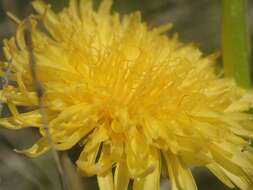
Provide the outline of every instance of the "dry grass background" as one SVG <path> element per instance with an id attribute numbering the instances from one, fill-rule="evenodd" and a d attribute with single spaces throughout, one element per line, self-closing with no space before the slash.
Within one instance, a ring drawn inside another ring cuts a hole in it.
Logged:
<path id="1" fill-rule="evenodd" d="M 181 40 L 188 43 L 193 42 L 199 46 L 205 54 L 220 51 L 220 0 L 128 0 L 115 0 L 114 9 L 124 14 L 136 10 L 142 11 L 143 19 L 152 27 L 163 23 L 172 22 L 174 25 L 173 32 L 178 32 Z M 27 129 L 20 131 L 12 131 L 0 128 L 0 190 L 52 190 L 60 190 L 59 182 L 55 165 L 52 161 L 52 157 L 50 153 L 39 158 L 34 159 L 30 159 L 17 154 L 12 150 L 30 146 L 38 137 L 37 131 L 31 129 Z M 31 13 L 32 9 L 30 4 L 30 0 L 0 0 L 0 44 L 1 48 L 3 39 L 9 37 L 15 33 L 15 26 L 6 16 L 6 11 L 10 11 L 20 18 L 23 18 Z M 74 169 L 73 162 L 69 160 L 66 154 L 61 154 L 62 161 L 65 169 L 66 178 L 68 178 L 69 190 L 97 190 L 96 178 L 86 178 L 78 175 Z M 218 180 L 205 170 L 200 168 L 195 168 L 193 171 L 200 190 L 228 190 Z M 52 3 L 54 8 L 58 11 L 68 0 L 48 0 L 49 3 Z M 170 184 L 164 179 L 161 180 L 162 190 L 168 190 Z M 250 15 L 249 18 L 253 18 L 253 1 L 250 1 L 249 11 Z M 75 158 L 75 150 L 70 153 Z M 251 24 L 253 27 L 253 19 L 250 19 Z M 2 60 L 1 50 L 0 56 Z M 4 114 L 7 114 L 5 110 Z"/>

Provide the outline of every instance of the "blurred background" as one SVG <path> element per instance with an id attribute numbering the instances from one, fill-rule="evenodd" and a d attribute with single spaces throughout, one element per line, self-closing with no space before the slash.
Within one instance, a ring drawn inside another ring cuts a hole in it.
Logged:
<path id="1" fill-rule="evenodd" d="M 206 55 L 215 52 L 220 51 L 220 14 L 221 0 L 126 0 L 114 0 L 114 5 L 113 9 L 123 14 L 137 10 L 141 11 L 144 20 L 152 27 L 165 23 L 170 22 L 174 25 L 173 30 L 167 35 L 171 35 L 174 31 L 178 33 L 180 38 L 183 42 L 190 43 L 194 42 Z M 48 154 L 36 159 L 29 159 L 14 152 L 13 149 L 21 149 L 25 147 L 29 147 L 38 137 L 37 131 L 31 129 L 27 129 L 19 131 L 13 131 L 0 128 L 0 190 L 38 190 L 42 189 L 53 190 L 60 190 L 60 184 L 55 164 L 52 160 L 52 154 Z M 16 26 L 6 16 L 7 11 L 11 12 L 19 18 L 24 18 L 33 12 L 30 2 L 32 0 L 0 0 L 0 46 L 1 48 L 3 39 L 12 36 L 15 32 Z M 65 154 L 61 154 L 61 160 L 65 170 L 64 175 L 68 180 L 72 190 L 97 190 L 96 179 L 79 176 L 76 172 L 72 162 L 68 158 Z M 193 173 L 198 185 L 199 190 L 228 190 L 217 179 L 206 170 L 202 168 L 194 168 Z M 47 0 L 47 2 L 52 4 L 55 10 L 59 10 L 67 4 L 68 0 Z M 166 179 L 162 177 L 161 184 L 161 190 L 168 190 L 170 185 Z M 249 18 L 253 18 L 253 1 L 249 1 Z M 253 19 L 249 19 L 252 29 L 253 23 Z M 0 60 L 2 60 L 2 50 L 0 50 Z"/>

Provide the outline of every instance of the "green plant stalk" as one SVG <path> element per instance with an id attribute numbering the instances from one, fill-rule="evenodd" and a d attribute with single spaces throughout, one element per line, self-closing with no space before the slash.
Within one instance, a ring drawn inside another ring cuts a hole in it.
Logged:
<path id="1" fill-rule="evenodd" d="M 246 88 L 250 88 L 252 84 L 251 77 L 250 54 L 250 40 L 247 13 L 247 0 L 222 0 L 222 49 L 224 68 L 226 78 L 227 77 L 234 77 L 239 86 Z"/>

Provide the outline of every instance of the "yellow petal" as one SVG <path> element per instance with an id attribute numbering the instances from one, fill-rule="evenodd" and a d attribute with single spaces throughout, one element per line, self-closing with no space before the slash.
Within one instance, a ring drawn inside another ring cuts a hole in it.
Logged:
<path id="1" fill-rule="evenodd" d="M 80 7 L 79 5 L 80 9 L 80 13 L 82 20 L 84 20 L 88 17 L 88 13 L 89 15 L 92 9 L 93 4 L 93 0 L 80 0 Z"/>
<path id="2" fill-rule="evenodd" d="M 94 160 L 94 157 L 97 157 L 98 149 L 96 149 L 84 157 L 83 156 L 85 155 L 81 155 L 81 156 L 77 162 L 78 167 L 80 168 L 82 173 L 89 176 L 94 175 L 105 175 L 112 167 L 112 163 L 113 163 L 109 155 L 109 148 L 107 145 L 103 145 L 101 152 L 101 154 L 98 162 L 96 163 L 95 164 L 96 158 Z M 93 155 L 92 156 L 91 158 L 89 154 Z"/>
<path id="3" fill-rule="evenodd" d="M 94 149 L 94 147 L 97 147 L 97 145 L 105 141 L 109 138 L 107 132 L 107 130 L 102 126 L 101 126 L 95 130 L 94 131 L 90 137 L 89 135 L 90 140 L 88 142 L 85 146 L 85 151 L 89 152 L 90 151 Z"/>
<path id="4" fill-rule="evenodd" d="M 119 163 L 118 162 L 115 169 L 114 180 L 114 190 L 126 190 L 128 189 L 128 185 L 130 180 L 130 175 L 129 175 L 127 166 L 125 162 L 123 161 Z"/>
<path id="5" fill-rule="evenodd" d="M 113 185 L 113 180 L 112 173 L 111 171 L 107 171 L 109 172 L 105 172 L 107 173 L 103 175 L 98 175 L 97 178 L 98 183 L 99 187 L 100 190 L 114 190 Z"/>
<path id="6" fill-rule="evenodd" d="M 126 161 L 129 173 L 132 178 L 138 178 L 146 176 L 154 171 L 155 167 L 153 162 L 150 162 L 150 159 L 153 160 L 149 157 L 153 155 L 148 153 L 146 158 L 139 157 L 141 156 L 135 154 L 129 147 L 130 146 L 127 146 L 126 151 Z"/>
<path id="7" fill-rule="evenodd" d="M 214 145 L 212 145 L 211 147 L 210 145 L 211 152 L 214 159 L 221 167 L 230 172 L 233 174 L 240 176 L 246 181 L 248 182 L 252 181 L 249 178 L 249 177 L 243 169 L 243 168 L 240 167 L 239 163 L 235 163 L 232 158 L 232 152 L 230 157 L 229 155 L 229 152 L 227 152 L 219 147 Z"/>
<path id="8" fill-rule="evenodd" d="M 113 160 L 120 162 L 121 159 L 124 152 L 124 143 L 121 141 L 114 140 L 113 142 L 112 140 L 111 147 L 111 156 Z"/>
<path id="9" fill-rule="evenodd" d="M 14 102 L 12 103 L 19 106 L 31 106 L 38 105 L 37 96 L 35 92 L 26 92 L 30 95 L 28 95 L 29 99 L 27 98 L 26 94 L 20 93 L 22 92 L 18 92 L 12 91 L 14 92 L 9 92 L 9 94 L 7 94 L 5 90 L 4 91 L 0 91 L 0 100 L 3 102 L 7 102 L 7 98 L 5 97 L 8 97 L 8 101 Z"/>
<path id="10" fill-rule="evenodd" d="M 251 106 L 252 108 L 253 102 L 253 97 L 252 92 L 246 94 L 237 101 L 235 101 L 226 108 L 225 112 L 242 112 L 249 109 Z"/>
<path id="11" fill-rule="evenodd" d="M 111 160 L 106 160 L 96 163 L 91 163 L 87 161 L 84 161 L 78 160 L 76 163 L 82 174 L 86 176 L 100 175 L 104 175 L 109 169 L 110 171 L 112 167 L 112 163 Z"/>
<path id="12" fill-rule="evenodd" d="M 70 15 L 74 17 L 72 19 L 76 20 L 77 22 L 79 19 L 79 13 L 77 0 L 70 0 L 69 3 L 69 5 Z"/>
<path id="13" fill-rule="evenodd" d="M 138 177 L 144 174 L 149 168 L 148 164 L 148 160 L 143 158 L 141 158 L 133 152 L 131 148 L 128 146 L 126 150 L 126 158 L 128 170 L 132 178 L 133 177 Z"/>
<path id="14" fill-rule="evenodd" d="M 197 190 L 197 187 L 194 179 L 191 173 L 190 169 L 185 167 L 184 163 L 182 163 L 181 159 L 175 155 L 171 154 L 173 153 L 166 152 L 168 153 L 163 153 L 167 164 L 168 170 L 169 175 L 172 183 L 172 190 Z"/>
<path id="15" fill-rule="evenodd" d="M 24 32 L 27 28 L 27 26 L 23 21 L 18 27 L 16 35 L 16 41 L 19 48 L 24 51 L 27 50 L 26 44 L 24 36 Z"/>
<path id="16" fill-rule="evenodd" d="M 223 171 L 224 170 L 220 169 L 220 167 L 214 163 L 212 164 L 210 164 L 206 166 L 218 179 L 226 185 L 231 188 L 234 188 L 235 187 L 231 181 Z"/>
<path id="17" fill-rule="evenodd" d="M 201 166 L 211 163 L 213 161 L 211 157 L 209 155 L 202 152 L 196 153 L 194 154 L 193 152 L 185 151 L 181 151 L 180 154 L 181 157 L 185 164 L 185 165 L 190 167 L 194 165 L 195 166 Z"/>
<path id="18" fill-rule="evenodd" d="M 57 16 L 50 8 L 47 4 L 40 0 L 36 0 L 32 2 L 33 7 L 37 12 L 38 14 L 42 16 L 43 20 L 44 23 L 47 29 L 52 35 L 55 39 L 59 39 L 60 35 L 60 32 L 58 28 L 57 28 L 59 25 L 59 21 Z"/>
<path id="19" fill-rule="evenodd" d="M 242 190 L 249 190 L 253 187 L 253 183 L 251 179 L 248 179 L 243 176 L 237 175 L 239 174 L 234 174 L 228 171 L 229 170 L 222 169 L 223 171 L 234 184 Z"/>
<path id="20" fill-rule="evenodd" d="M 72 121 L 74 117 L 79 117 L 88 118 L 89 115 L 93 113 L 94 109 L 93 108 L 95 107 L 91 106 L 87 106 L 86 104 L 77 104 L 79 105 L 74 105 L 69 107 L 60 113 L 55 119 L 50 122 L 50 126 L 58 128 L 60 127 L 61 129 L 61 123 Z"/>
<path id="21" fill-rule="evenodd" d="M 108 15 L 109 12 L 111 8 L 112 4 L 112 0 L 103 0 L 100 5 L 99 8 L 98 13 L 102 15 L 103 16 Z"/>
<path id="22" fill-rule="evenodd" d="M 46 137 L 44 137 L 39 140 L 30 148 L 22 150 L 15 150 L 16 152 L 21 153 L 27 156 L 32 157 L 37 157 L 45 153 L 50 149 L 51 145 L 48 144 L 48 138 Z"/>
<path id="23" fill-rule="evenodd" d="M 156 150 L 154 150 L 150 155 L 149 161 L 150 163 L 148 164 L 152 164 L 154 168 L 154 169 L 151 173 L 144 177 L 135 179 L 134 182 L 133 186 L 133 190 L 160 190 L 160 180 L 161 166 L 160 153 Z"/>
<path id="24" fill-rule="evenodd" d="M 91 176 L 97 174 L 99 170 L 99 168 L 94 165 L 96 160 L 97 155 L 99 150 L 100 144 L 97 144 L 91 151 L 90 149 L 88 153 L 85 148 L 83 150 L 80 155 L 78 160 L 76 162 L 78 168 L 80 172 L 87 176 Z"/>
<path id="25" fill-rule="evenodd" d="M 172 24 L 170 23 L 166 24 L 165 24 L 158 27 L 152 32 L 154 32 L 158 34 L 162 34 L 169 31 L 172 27 Z"/>
<path id="26" fill-rule="evenodd" d="M 80 126 L 79 130 L 75 131 L 73 134 L 69 135 L 67 135 L 67 138 L 65 133 L 64 138 L 62 142 L 59 142 L 55 144 L 55 147 L 59 150 L 67 150 L 71 148 L 75 145 L 84 137 L 92 130 L 96 127 L 93 125 L 83 125 L 85 126 Z M 53 140 L 57 142 L 58 139 L 57 138 Z M 90 122 L 86 123 L 89 124 L 89 123 Z"/>
<path id="27" fill-rule="evenodd" d="M 132 131 L 130 135 L 129 133 L 130 138 L 129 136 L 129 142 L 132 150 L 134 154 L 138 155 L 140 158 L 144 158 L 147 154 L 149 150 L 149 146 L 147 141 L 145 137 L 141 132 L 136 129 L 132 128 Z"/>
<path id="28" fill-rule="evenodd" d="M 122 133 L 123 132 L 129 127 L 130 127 L 129 117 L 128 112 L 126 109 L 121 109 L 115 113 L 116 117 L 112 122 L 111 126 L 114 131 L 114 132 L 118 133 Z"/>
<path id="29" fill-rule="evenodd" d="M 253 132 L 252 134 L 253 129 L 252 128 L 248 128 L 243 126 L 240 121 L 235 120 L 236 116 L 226 115 L 224 115 L 221 119 L 224 123 L 228 125 L 229 129 L 234 133 L 241 136 L 253 138 Z"/>
<path id="30" fill-rule="evenodd" d="M 40 127 L 42 126 L 41 121 L 41 115 L 39 111 L 37 109 L 36 111 L 28 112 L 20 114 L 19 114 L 15 117 L 4 118 L 0 118 L 0 125 L 1 125 L 7 128 L 14 129 L 19 129 L 29 127 Z"/>

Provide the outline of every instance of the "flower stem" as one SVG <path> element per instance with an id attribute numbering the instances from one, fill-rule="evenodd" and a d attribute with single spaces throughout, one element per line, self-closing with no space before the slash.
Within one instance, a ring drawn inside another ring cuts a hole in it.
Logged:
<path id="1" fill-rule="evenodd" d="M 252 83 L 251 78 L 250 53 L 250 43 L 248 23 L 247 16 L 247 0 L 222 0 L 222 43 L 223 59 L 225 74 L 225 76 L 235 78 L 236 82 L 242 87 L 246 88 L 250 88 Z"/>

